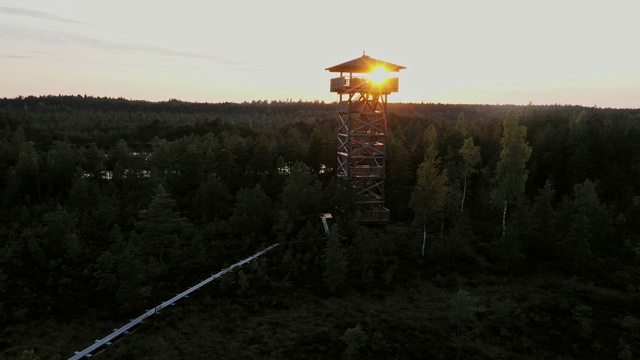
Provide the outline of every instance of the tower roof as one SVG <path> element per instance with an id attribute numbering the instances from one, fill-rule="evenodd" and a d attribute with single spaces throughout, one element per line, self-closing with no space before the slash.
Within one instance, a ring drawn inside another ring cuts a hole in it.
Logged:
<path id="1" fill-rule="evenodd" d="M 396 72 L 406 68 L 403 66 L 379 60 L 373 58 L 363 54 L 361 57 L 325 69 L 331 72 L 338 72 L 361 73 L 371 73 L 375 69 L 380 67 L 384 67 L 387 71 Z"/>

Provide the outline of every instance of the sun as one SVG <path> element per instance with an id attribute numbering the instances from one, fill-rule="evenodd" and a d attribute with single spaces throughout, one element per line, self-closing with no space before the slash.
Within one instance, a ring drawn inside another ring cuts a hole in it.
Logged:
<path id="1" fill-rule="evenodd" d="M 388 76 L 388 71 L 386 68 L 382 67 L 377 67 L 372 70 L 368 77 L 375 84 L 380 84 L 387 80 Z"/>

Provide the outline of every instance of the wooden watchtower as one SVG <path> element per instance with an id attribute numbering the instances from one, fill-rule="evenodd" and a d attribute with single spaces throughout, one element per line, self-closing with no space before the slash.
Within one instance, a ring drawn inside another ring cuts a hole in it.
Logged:
<path id="1" fill-rule="evenodd" d="M 368 57 L 364 54 L 360 57 L 326 69 L 331 72 L 341 73 L 339 77 L 331 78 L 330 91 L 338 93 L 340 98 L 338 114 L 339 120 L 337 162 L 338 160 L 337 176 L 352 179 L 358 188 L 359 202 L 362 213 L 362 223 L 386 223 L 389 219 L 389 210 L 384 207 L 384 189 L 387 140 L 387 98 L 390 93 L 398 91 L 399 79 L 390 77 L 389 72 L 398 72 L 406 67 Z"/>

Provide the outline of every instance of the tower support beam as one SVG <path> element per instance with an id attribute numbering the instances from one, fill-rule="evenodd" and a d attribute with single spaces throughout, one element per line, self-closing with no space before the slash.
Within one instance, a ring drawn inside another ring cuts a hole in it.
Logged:
<path id="1" fill-rule="evenodd" d="M 356 185 L 361 215 L 361 223 L 386 223 L 389 219 L 389 210 L 384 207 L 386 148 L 387 150 L 387 98 L 390 93 L 398 91 L 398 78 L 387 78 L 375 81 L 365 76 L 353 74 L 370 74 L 382 68 L 387 72 L 397 72 L 405 67 L 382 61 L 364 55 L 360 58 L 326 69 L 332 72 L 340 72 L 340 77 L 331 79 L 330 90 L 340 95 L 338 114 L 339 125 L 338 127 L 337 176 L 351 180 Z"/>

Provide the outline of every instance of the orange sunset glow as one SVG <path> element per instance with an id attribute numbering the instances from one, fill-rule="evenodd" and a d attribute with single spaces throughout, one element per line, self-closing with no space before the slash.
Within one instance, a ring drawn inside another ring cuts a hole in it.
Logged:
<path id="1" fill-rule="evenodd" d="M 159 101 L 171 98 L 201 102 L 237 102 L 265 99 L 272 100 L 291 99 L 334 101 L 323 89 L 329 75 L 323 70 L 326 65 L 357 56 L 364 50 L 376 57 L 398 61 L 409 69 L 402 75 L 403 91 L 392 100 L 398 102 L 484 103 L 493 104 L 570 104 L 609 107 L 638 107 L 640 96 L 640 50 L 634 45 L 639 31 L 634 2 L 619 0 L 606 2 L 550 1 L 438 1 L 420 2 L 401 0 L 389 7 L 385 1 L 346 2 L 331 0 L 315 4 L 281 0 L 271 2 L 251 1 L 219 3 L 190 0 L 179 2 L 129 1 L 89 2 L 77 0 L 45 1 L 3 0 L 0 5 L 0 97 L 57 94 L 81 94 Z M 349 30 L 362 23 L 367 23 L 367 37 Z"/>

